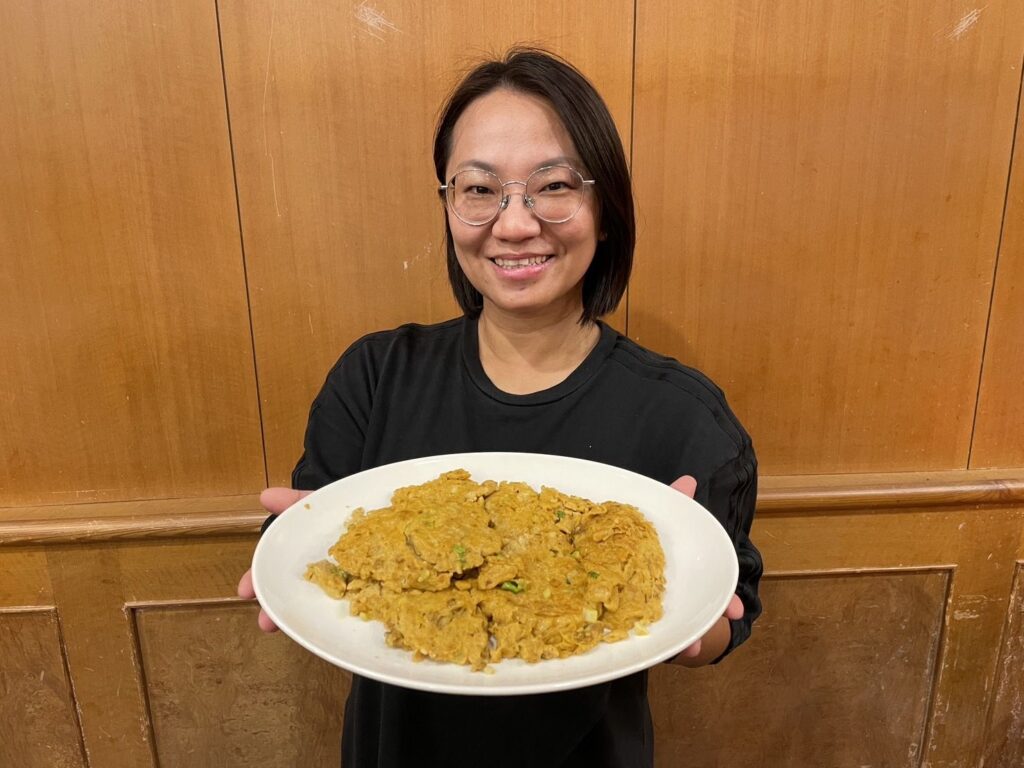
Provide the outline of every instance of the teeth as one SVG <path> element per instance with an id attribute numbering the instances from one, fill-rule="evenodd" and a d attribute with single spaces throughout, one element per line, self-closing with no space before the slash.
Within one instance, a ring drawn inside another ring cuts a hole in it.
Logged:
<path id="1" fill-rule="evenodd" d="M 542 264 L 548 260 L 549 256 L 537 256 L 524 259 L 511 260 L 509 259 L 494 258 L 494 263 L 498 266 L 504 268 L 517 268 L 534 265 Z"/>

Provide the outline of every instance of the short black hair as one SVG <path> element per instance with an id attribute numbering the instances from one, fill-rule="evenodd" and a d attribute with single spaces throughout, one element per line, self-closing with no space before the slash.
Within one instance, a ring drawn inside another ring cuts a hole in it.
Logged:
<path id="1" fill-rule="evenodd" d="M 593 187 L 599 203 L 600 236 L 593 260 L 584 278 L 582 322 L 592 321 L 615 310 L 625 291 L 632 267 L 636 230 L 631 180 L 621 140 L 606 104 L 590 81 L 566 60 L 542 49 L 514 47 L 500 58 L 486 61 L 473 68 L 454 89 L 441 110 L 434 138 L 434 164 L 439 185 L 446 184 L 445 171 L 451 153 L 453 129 L 460 116 L 473 101 L 495 90 L 503 88 L 540 97 L 552 106 L 566 128 L 586 169 L 597 182 Z M 483 307 L 483 297 L 471 284 L 458 263 L 447 216 L 445 222 L 448 277 L 456 300 L 467 317 L 478 317 Z"/>

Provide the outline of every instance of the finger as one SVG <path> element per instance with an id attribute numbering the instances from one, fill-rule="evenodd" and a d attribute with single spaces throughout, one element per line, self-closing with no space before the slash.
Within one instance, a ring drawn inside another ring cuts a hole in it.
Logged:
<path id="1" fill-rule="evenodd" d="M 732 620 L 737 620 L 742 618 L 745 612 L 743 604 L 738 595 L 733 595 L 728 606 L 724 614 L 726 617 Z"/>
<path id="2" fill-rule="evenodd" d="M 238 585 L 238 595 L 243 598 L 247 599 L 251 599 L 255 598 L 255 592 L 252 581 L 252 574 L 251 569 L 244 573 Z M 279 629 L 270 617 L 260 608 L 257 620 L 258 627 L 265 632 L 274 632 Z"/>
<path id="3" fill-rule="evenodd" d="M 269 512 L 276 515 L 281 513 L 298 501 L 311 493 L 311 491 L 298 490 L 281 487 L 271 487 L 264 490 L 260 495 L 260 504 Z"/>
<path id="4" fill-rule="evenodd" d="M 268 615 L 262 610 L 260 610 L 257 621 L 259 627 L 263 632 L 270 633 L 278 631 L 278 627 Z"/>
<path id="5" fill-rule="evenodd" d="M 245 599 L 251 599 L 255 598 L 255 592 L 252 581 L 252 574 L 251 569 L 244 573 L 239 582 L 237 589 L 238 596 Z"/>
<path id="6" fill-rule="evenodd" d="M 697 482 L 695 478 L 688 475 L 683 475 L 671 484 L 671 487 L 681 492 L 688 497 L 693 498 L 695 494 Z"/>
<path id="7" fill-rule="evenodd" d="M 700 654 L 702 643 L 700 639 L 699 639 L 683 650 L 679 655 L 686 658 L 695 658 Z"/>

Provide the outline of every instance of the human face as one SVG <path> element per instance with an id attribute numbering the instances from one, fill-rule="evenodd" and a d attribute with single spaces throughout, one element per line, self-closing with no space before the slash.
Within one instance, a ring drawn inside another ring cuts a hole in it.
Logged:
<path id="1" fill-rule="evenodd" d="M 489 224 L 475 227 L 464 223 L 449 210 L 447 214 L 456 256 L 467 279 L 484 297 L 483 313 L 500 312 L 525 317 L 553 313 L 582 313 L 582 280 L 592 261 L 598 241 L 598 219 L 593 191 L 585 190 L 583 206 L 571 220 L 556 225 L 541 221 L 523 204 L 523 186 L 513 184 L 505 188 L 511 198 L 507 207 Z M 570 165 L 586 175 L 570 136 L 550 104 L 541 98 L 508 89 L 496 89 L 473 101 L 457 120 L 452 135 L 452 149 L 446 170 L 446 179 L 465 168 L 482 168 L 496 173 L 503 181 L 525 181 L 533 171 L 548 165 Z"/>

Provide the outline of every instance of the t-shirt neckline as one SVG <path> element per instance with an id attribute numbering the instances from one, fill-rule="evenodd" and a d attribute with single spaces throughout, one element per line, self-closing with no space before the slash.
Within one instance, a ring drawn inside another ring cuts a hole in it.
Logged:
<path id="1" fill-rule="evenodd" d="M 470 377 L 479 390 L 491 398 L 500 402 L 513 405 L 537 405 L 551 402 L 561 399 L 580 388 L 595 375 L 611 352 L 619 333 L 600 320 L 596 321 L 601 332 L 598 342 L 588 355 L 572 373 L 562 381 L 552 387 L 525 395 L 507 393 L 495 386 L 483 369 L 479 353 L 478 318 L 465 317 L 463 324 L 463 359 Z"/>

